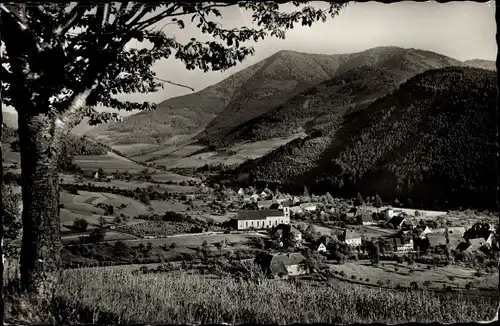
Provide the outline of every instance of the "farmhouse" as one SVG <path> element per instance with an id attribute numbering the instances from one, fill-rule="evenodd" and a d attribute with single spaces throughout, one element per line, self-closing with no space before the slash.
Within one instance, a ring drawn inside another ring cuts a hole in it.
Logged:
<path id="1" fill-rule="evenodd" d="M 323 236 L 313 244 L 313 250 L 317 251 L 318 252 L 325 252 L 327 251 L 327 247 L 325 246 L 328 244 L 328 240 L 327 237 Z"/>
<path id="2" fill-rule="evenodd" d="M 400 215 L 396 215 L 398 216 L 394 216 L 389 220 L 388 224 L 391 224 L 394 228 L 398 229 L 402 229 L 405 221 L 405 217 L 404 217 Z"/>
<path id="3" fill-rule="evenodd" d="M 402 237 L 396 237 L 392 240 L 394 240 L 394 247 L 397 253 L 398 252 L 408 252 L 413 250 L 414 246 L 413 239 L 410 237 L 400 236 Z"/>
<path id="4" fill-rule="evenodd" d="M 361 236 L 353 230 L 347 229 L 345 229 L 342 234 L 341 236 L 341 240 L 345 242 L 348 246 L 354 246 L 352 247 L 360 246 L 362 242 L 361 240 Z"/>
<path id="5" fill-rule="evenodd" d="M 282 240 L 284 235 L 286 239 L 287 238 L 291 237 L 294 241 L 296 246 L 300 245 L 302 241 L 302 233 L 298 230 L 292 226 L 288 224 L 280 224 L 273 229 L 272 235 L 279 240 Z"/>
<path id="6" fill-rule="evenodd" d="M 372 214 L 368 212 L 363 213 L 359 218 L 358 216 L 358 222 L 363 225 L 372 225 L 376 224 L 373 219 L 372 216 Z"/>
<path id="7" fill-rule="evenodd" d="M 434 250 L 447 246 L 446 245 L 446 238 L 443 234 L 439 233 L 429 233 L 427 234 L 428 248 Z"/>
<path id="8" fill-rule="evenodd" d="M 272 227 L 276 226 L 280 224 L 290 224 L 290 212 L 286 207 L 284 211 L 274 210 L 239 210 L 237 218 L 237 226 L 238 230 L 242 230 L 254 228 L 255 229 L 263 229 Z"/>
<path id="9" fill-rule="evenodd" d="M 256 263 L 263 269 L 266 274 L 272 277 L 287 278 L 290 276 L 302 275 L 307 273 L 307 269 L 302 266 L 302 264 L 306 259 L 302 254 L 298 253 L 277 254 L 273 254 L 263 253 L 256 257 L 254 261 Z"/>
<path id="10" fill-rule="evenodd" d="M 346 213 L 346 217 L 352 219 L 350 218 L 355 218 L 357 216 L 358 210 L 357 208 L 353 207 Z"/>

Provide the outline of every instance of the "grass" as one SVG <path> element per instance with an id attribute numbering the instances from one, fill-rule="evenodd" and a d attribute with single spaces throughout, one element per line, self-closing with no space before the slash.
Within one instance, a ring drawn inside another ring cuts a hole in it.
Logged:
<path id="1" fill-rule="evenodd" d="M 493 289 L 498 288 L 498 273 L 490 274 L 480 278 L 475 277 L 475 270 L 458 266 L 437 267 L 433 269 L 428 270 L 426 265 L 416 263 L 411 266 L 404 264 L 397 264 L 394 262 L 389 262 L 383 261 L 381 265 L 377 267 L 372 265 L 368 262 L 363 262 L 351 262 L 340 265 L 331 265 L 330 268 L 335 271 L 344 272 L 347 279 L 354 275 L 358 280 L 362 280 L 368 284 L 376 284 L 380 280 L 386 284 L 389 280 L 391 288 L 399 284 L 402 286 L 409 286 L 410 282 L 416 281 L 421 287 L 425 281 L 431 282 L 428 287 L 432 289 L 441 289 L 444 285 L 448 285 L 454 288 L 459 288 L 464 289 L 467 282 L 479 280 L 478 288 Z M 365 281 L 368 277 L 369 283 Z M 450 276 L 454 278 L 452 282 Z M 409 273 L 410 269 L 414 271 Z M 396 267 L 399 270 L 395 271 Z"/>
<path id="2" fill-rule="evenodd" d="M 122 189 L 133 190 L 137 188 L 145 188 L 151 186 L 157 191 L 161 192 L 164 191 L 179 193 L 193 193 L 198 191 L 197 187 L 191 186 L 185 186 L 166 184 L 157 184 L 149 182 L 137 181 L 112 180 L 109 182 L 93 181 L 95 180 L 90 181 L 86 181 L 82 182 L 71 182 L 80 185 L 85 185 L 89 183 L 92 185 L 102 187 L 112 187 L 116 186 L 117 188 Z"/>
<path id="3" fill-rule="evenodd" d="M 149 242 L 151 242 L 155 248 L 164 245 L 170 245 L 174 242 L 178 247 L 199 246 L 206 240 L 209 244 L 213 244 L 217 242 L 223 241 L 227 238 L 228 242 L 242 244 L 246 242 L 251 238 L 256 236 L 249 235 L 231 234 L 198 235 L 183 235 L 176 236 L 174 235 L 167 238 L 154 239 L 150 239 L 132 240 L 126 242 L 131 246 L 135 246 L 141 243 L 145 245 Z"/>
<path id="4" fill-rule="evenodd" d="M 296 284 L 286 281 L 263 280 L 259 283 L 240 281 L 231 278 L 211 279 L 198 275 L 189 275 L 184 272 L 161 274 L 134 274 L 126 270 L 106 267 L 65 270 L 59 287 L 56 293 L 57 301 L 51 305 L 52 316 L 47 314 L 48 309 L 33 304 L 29 305 L 18 296 L 8 297 L 6 311 L 7 321 L 22 321 L 30 323 L 58 322 L 66 324 L 75 323 L 167 324 L 250 323 L 275 323 L 280 324 L 303 323 L 345 323 L 361 322 L 402 323 L 416 321 L 424 323 L 433 322 L 451 323 L 456 322 L 472 322 L 489 320 L 494 316 L 498 306 L 498 298 L 488 297 L 469 298 L 456 296 L 448 297 L 425 291 L 394 291 L 368 288 L 357 285 L 340 283 L 330 287 L 315 282 Z"/>
<path id="5" fill-rule="evenodd" d="M 249 159 L 255 159 L 260 157 L 272 150 L 291 141 L 296 138 L 306 136 L 302 132 L 288 137 L 279 137 L 261 141 L 237 144 L 227 149 L 236 154 L 232 154 L 213 152 L 214 151 L 189 156 L 197 150 L 202 149 L 202 147 L 189 145 L 173 152 L 167 152 L 163 151 L 164 155 L 158 155 L 161 151 L 147 154 L 148 159 L 155 158 L 155 156 L 165 156 L 154 161 L 154 163 L 170 168 L 181 167 L 200 167 L 206 164 L 217 164 L 221 163 L 229 165 L 234 164 L 240 164 Z"/>
<path id="6" fill-rule="evenodd" d="M 144 167 L 138 164 L 128 160 L 121 158 L 116 155 L 112 155 L 112 152 L 107 155 L 80 156 L 75 157 L 75 162 L 82 170 L 86 171 L 90 171 L 94 172 L 101 168 L 106 172 L 110 173 L 118 171 L 123 172 L 127 171 L 131 173 L 138 173 L 145 169 Z"/>

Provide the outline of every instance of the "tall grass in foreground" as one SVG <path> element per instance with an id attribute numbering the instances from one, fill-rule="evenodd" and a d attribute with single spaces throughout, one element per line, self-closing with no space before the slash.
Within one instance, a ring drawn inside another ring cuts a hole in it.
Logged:
<path id="1" fill-rule="evenodd" d="M 391 323 L 416 322 L 472 322 L 492 319 L 498 307 L 498 297 L 481 297 L 474 299 L 455 296 L 445 297 L 429 292 L 418 291 L 398 292 L 368 288 L 350 284 L 338 284 L 333 287 L 322 284 L 297 284 L 280 281 L 265 280 L 259 284 L 231 279 L 210 279 L 181 272 L 174 274 L 133 274 L 129 271 L 110 268 L 64 270 L 64 277 L 55 301 L 51 305 L 51 317 L 41 317 L 37 320 L 24 320 L 28 322 L 93 323 L 199 324 L 227 322 L 231 324 L 250 323 L 276 323 L 280 324 L 321 322 L 330 323 L 375 322 Z M 13 306 L 21 315 L 23 310 L 16 308 L 15 297 L 11 297 L 11 302 L 7 301 L 7 314 L 12 316 Z M 36 310 L 43 311 L 40 307 L 31 307 L 30 311 Z"/>

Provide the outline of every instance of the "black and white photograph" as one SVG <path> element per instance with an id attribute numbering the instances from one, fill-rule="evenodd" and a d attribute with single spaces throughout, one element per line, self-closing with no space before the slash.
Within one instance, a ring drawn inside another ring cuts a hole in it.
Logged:
<path id="1" fill-rule="evenodd" d="M 499 319 L 499 186 L 497 28 L 500 9 L 495 1 L 405 1 L 393 2 L 359 1 L 142 1 L 0 2 L 1 198 L 1 307 L 3 326 L 100 324 L 185 325 L 407 323 L 493 323 Z"/>

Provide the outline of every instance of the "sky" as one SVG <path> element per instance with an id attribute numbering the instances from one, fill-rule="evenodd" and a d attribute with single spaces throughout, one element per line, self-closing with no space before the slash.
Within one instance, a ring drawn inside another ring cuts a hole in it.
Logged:
<path id="1" fill-rule="evenodd" d="M 460 60 L 479 59 L 496 60 L 497 48 L 495 37 L 496 30 L 494 2 L 488 3 L 477 3 L 472 1 L 447 3 L 402 1 L 397 3 L 387 4 L 374 2 L 358 3 L 350 3 L 337 17 L 328 19 L 326 23 L 319 22 L 310 27 L 295 26 L 293 30 L 288 31 L 284 41 L 271 37 L 253 44 L 256 53 L 228 71 L 204 73 L 200 70 L 188 71 L 181 62 L 172 58 L 157 62 L 154 69 L 159 78 L 186 85 L 198 91 L 223 80 L 236 72 L 260 61 L 281 50 L 290 50 L 307 53 L 330 54 L 359 52 L 378 46 L 396 46 L 429 50 Z M 160 102 L 172 97 L 184 95 L 193 92 L 188 89 L 166 84 L 163 90 L 148 94 L 128 94 L 118 97 L 123 100 Z M 251 25 L 251 13 L 242 11 L 235 7 L 221 9 L 223 26 L 229 28 Z M 175 25 L 169 25 L 162 30 L 175 36 L 177 40 L 188 42 L 191 36 L 203 41 L 204 36 L 187 17 L 185 29 L 180 29 Z M 324 2 L 314 1 L 314 6 L 325 6 Z M 157 24 L 161 28 L 167 21 Z"/>

